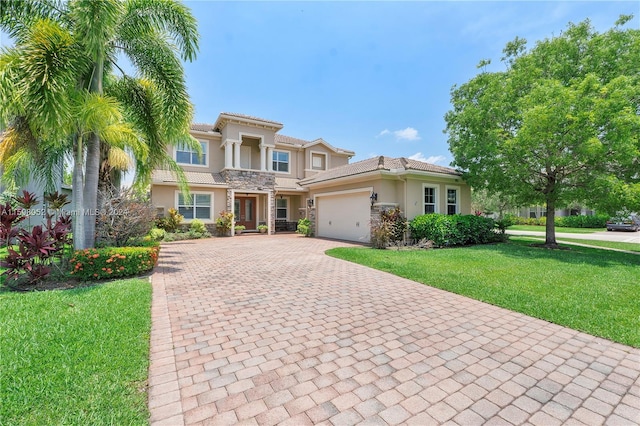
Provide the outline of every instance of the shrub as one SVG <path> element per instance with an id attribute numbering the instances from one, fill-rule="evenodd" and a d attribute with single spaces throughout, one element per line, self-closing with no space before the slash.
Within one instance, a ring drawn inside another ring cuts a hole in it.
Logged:
<path id="1" fill-rule="evenodd" d="M 311 221 L 307 218 L 302 218 L 298 220 L 296 232 L 305 236 L 306 237 L 310 237 L 313 235 L 313 231 L 311 227 Z"/>
<path id="2" fill-rule="evenodd" d="M 149 235 L 150 240 L 155 241 L 161 241 L 165 238 L 166 232 L 164 229 L 156 228 L 154 228 L 150 230 Z"/>
<path id="3" fill-rule="evenodd" d="M 371 244 L 374 248 L 383 249 L 387 247 L 392 243 L 396 243 L 404 240 L 405 234 L 407 227 L 407 222 L 400 209 L 395 208 L 380 212 L 380 218 L 372 222 L 371 226 L 370 239 Z"/>
<path id="4" fill-rule="evenodd" d="M 150 247 L 113 247 L 97 249 L 91 249 L 79 250 L 75 252 L 70 260 L 70 265 L 72 269 L 71 275 L 81 280 L 96 280 L 110 278 L 134 276 L 149 271 L 156 265 L 160 248 L 157 243 Z"/>
<path id="5" fill-rule="evenodd" d="M 198 233 L 199 234 L 203 234 L 208 233 L 206 228 L 204 224 L 201 220 L 197 219 L 193 219 L 191 223 L 189 228 L 190 232 Z"/>
<path id="6" fill-rule="evenodd" d="M 66 245 L 70 243 L 69 234 L 71 226 L 70 216 L 66 215 L 58 218 L 54 224 L 49 216 L 46 226 L 36 225 L 29 231 L 23 228 L 18 231 L 10 230 L 9 233 L 17 235 L 18 244 L 17 251 L 12 247 L 7 247 L 7 257 L 0 262 L 0 266 L 7 268 L 3 273 L 12 284 L 24 277 L 28 277 L 28 283 L 33 284 L 47 277 L 50 273 L 56 261 L 61 259 Z"/>
<path id="7" fill-rule="evenodd" d="M 13 238 L 17 235 L 18 231 L 17 224 L 26 219 L 26 216 L 9 201 L 7 201 L 4 205 L 0 205 L 0 246 L 9 246 L 11 243 Z"/>
<path id="8" fill-rule="evenodd" d="M 390 242 L 398 242 L 404 240 L 407 227 L 407 223 L 406 219 L 399 208 L 395 208 L 386 210 L 381 213 L 381 218 L 383 222 L 389 224 L 390 238 Z"/>
<path id="9" fill-rule="evenodd" d="M 607 215 L 599 214 L 594 216 L 582 215 L 568 216 L 560 217 L 556 217 L 555 223 L 557 227 L 585 228 L 606 228 L 606 222 L 610 217 Z"/>
<path id="10" fill-rule="evenodd" d="M 502 236 L 496 232 L 496 224 L 493 219 L 472 215 L 457 215 L 427 214 L 418 216 L 411 221 L 410 225 L 411 235 L 413 239 L 418 240 L 424 239 L 433 241 L 434 246 L 442 247 L 446 247 L 477 244 L 484 244 L 502 240 Z"/>
<path id="11" fill-rule="evenodd" d="M 167 232 L 171 233 L 176 232 L 179 228 L 184 218 L 183 215 L 179 214 L 177 210 L 171 207 L 168 211 L 168 216 L 157 220 L 156 225 L 159 228 L 163 229 Z"/>
<path id="12" fill-rule="evenodd" d="M 233 226 L 234 213 L 229 211 L 221 211 L 218 218 L 216 220 L 216 228 L 218 236 L 225 236 L 229 235 L 229 232 Z"/>
<path id="13" fill-rule="evenodd" d="M 114 246 L 121 247 L 129 244 L 130 240 L 144 237 L 152 228 L 155 216 L 155 210 L 148 200 L 130 190 L 123 191 L 118 190 L 101 192 L 99 210 L 96 225 L 97 245 L 104 246 Z"/>

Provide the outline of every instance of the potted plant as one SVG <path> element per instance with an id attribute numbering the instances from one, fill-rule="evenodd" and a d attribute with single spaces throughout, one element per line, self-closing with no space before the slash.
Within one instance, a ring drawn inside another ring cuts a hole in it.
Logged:
<path id="1" fill-rule="evenodd" d="M 268 226 L 264 224 L 259 224 L 257 228 L 260 233 L 266 233 L 268 229 Z"/>
<path id="2" fill-rule="evenodd" d="M 236 234 L 240 235 L 246 228 L 244 225 L 236 225 L 234 228 Z"/>

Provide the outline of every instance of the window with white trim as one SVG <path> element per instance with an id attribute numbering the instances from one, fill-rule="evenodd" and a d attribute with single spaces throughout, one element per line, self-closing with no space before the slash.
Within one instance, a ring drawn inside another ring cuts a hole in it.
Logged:
<path id="1" fill-rule="evenodd" d="M 326 170 L 326 154 L 318 153 L 312 153 L 311 156 L 312 170 Z"/>
<path id="2" fill-rule="evenodd" d="M 186 219 L 198 219 L 211 220 L 211 200 L 212 202 L 211 194 L 197 193 L 192 193 L 188 203 L 184 196 L 181 192 L 178 196 L 178 212 Z"/>
<path id="3" fill-rule="evenodd" d="M 447 215 L 454 215 L 459 213 L 458 200 L 458 190 L 453 188 L 447 188 Z"/>
<path id="4" fill-rule="evenodd" d="M 273 151 L 272 156 L 272 167 L 274 171 L 281 172 L 289 172 L 289 152 L 283 151 Z"/>
<path id="5" fill-rule="evenodd" d="M 276 200 L 276 219 L 285 220 L 288 218 L 288 199 L 286 198 L 279 198 L 277 199 Z"/>
<path id="6" fill-rule="evenodd" d="M 208 142 L 203 141 L 199 141 L 202 150 L 202 154 L 200 157 L 197 152 L 188 147 L 182 146 L 178 146 L 176 149 L 176 162 L 180 164 L 195 165 L 201 165 L 206 166 L 207 162 Z"/>
<path id="7" fill-rule="evenodd" d="M 432 186 L 424 186 L 424 214 L 437 213 L 437 188 Z"/>

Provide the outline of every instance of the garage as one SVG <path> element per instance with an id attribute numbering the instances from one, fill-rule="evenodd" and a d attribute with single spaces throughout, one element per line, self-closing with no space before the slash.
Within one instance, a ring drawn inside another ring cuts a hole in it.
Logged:
<path id="1" fill-rule="evenodd" d="M 316 212 L 317 236 L 322 237 L 361 242 L 369 242 L 370 220 L 370 202 L 369 195 L 372 189 L 368 188 L 367 189 L 355 190 L 316 195 Z"/>

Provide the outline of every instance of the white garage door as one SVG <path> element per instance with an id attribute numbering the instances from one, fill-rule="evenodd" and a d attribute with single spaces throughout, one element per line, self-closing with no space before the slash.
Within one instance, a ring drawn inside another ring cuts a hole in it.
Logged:
<path id="1" fill-rule="evenodd" d="M 370 220 L 370 202 L 369 197 L 370 189 L 363 192 L 351 192 L 344 194 L 320 195 L 316 196 L 316 216 L 318 236 L 360 242 L 369 242 Z"/>

